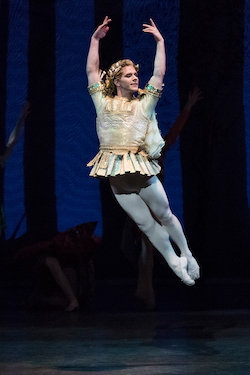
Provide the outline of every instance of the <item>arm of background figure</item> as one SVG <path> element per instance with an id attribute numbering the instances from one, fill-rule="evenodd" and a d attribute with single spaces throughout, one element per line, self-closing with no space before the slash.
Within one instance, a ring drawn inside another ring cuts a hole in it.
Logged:
<path id="1" fill-rule="evenodd" d="M 108 23 L 109 24 L 111 20 L 106 16 L 103 22 L 96 30 L 92 35 L 87 59 L 86 71 L 88 79 L 88 85 L 90 86 L 100 81 L 101 79 L 99 65 L 99 41 L 104 37 L 105 37 L 109 29 Z"/>
<path id="2" fill-rule="evenodd" d="M 145 24 L 143 24 L 144 28 L 143 31 L 146 33 L 151 33 L 154 37 L 156 41 L 157 45 L 156 46 L 156 51 L 154 63 L 154 67 L 153 76 L 149 79 L 149 84 L 156 88 L 161 90 L 162 88 L 163 81 L 166 70 L 166 58 L 165 45 L 164 40 L 161 34 L 157 28 L 153 20 L 151 19 L 150 18 L 151 25 Z"/>
<path id="3" fill-rule="evenodd" d="M 180 113 L 173 125 L 170 129 L 168 133 L 166 134 L 164 138 L 165 142 L 165 145 L 162 151 L 162 155 L 166 156 L 165 155 L 165 154 L 176 141 L 177 138 L 180 134 L 184 126 L 190 115 L 190 111 L 189 111 L 184 108 Z"/>
<path id="4" fill-rule="evenodd" d="M 202 93 L 197 86 L 193 91 L 194 92 L 189 92 L 188 100 L 185 106 L 181 112 L 180 113 L 172 127 L 170 128 L 169 132 L 165 135 L 164 139 L 165 141 L 165 145 L 162 151 L 162 155 L 164 158 L 165 154 L 176 141 L 177 138 L 180 134 L 182 130 L 190 115 L 190 112 L 194 104 L 199 100 L 203 98 Z"/>
<path id="5" fill-rule="evenodd" d="M 30 104 L 27 100 L 23 105 L 22 111 L 19 119 L 17 123 L 17 124 L 13 130 L 10 135 L 4 152 L 2 156 L 2 159 L 4 163 L 5 163 L 11 154 L 18 140 L 21 133 L 23 127 L 25 123 L 26 117 L 28 116 L 30 107 Z"/>

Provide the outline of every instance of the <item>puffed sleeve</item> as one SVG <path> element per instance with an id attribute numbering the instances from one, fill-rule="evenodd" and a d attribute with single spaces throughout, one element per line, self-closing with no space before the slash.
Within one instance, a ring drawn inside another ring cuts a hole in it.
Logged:
<path id="1" fill-rule="evenodd" d="M 160 97 L 161 97 L 162 92 L 163 91 L 156 88 L 149 84 L 148 83 L 144 89 L 144 91 L 145 95 L 142 97 L 141 101 L 141 105 L 142 111 L 145 117 L 151 119 L 155 112 L 155 108 Z"/>
<path id="2" fill-rule="evenodd" d="M 94 104 L 96 110 L 97 116 L 103 111 L 105 104 L 106 98 L 105 100 L 104 91 L 104 86 L 103 82 L 100 81 L 88 87 L 89 94 L 90 94 Z"/>
<path id="3" fill-rule="evenodd" d="M 165 142 L 162 137 L 159 129 L 158 124 L 155 113 L 154 113 L 151 118 L 148 125 L 147 131 L 144 142 L 145 148 L 148 154 L 152 159 L 156 159 L 160 157 L 162 148 L 164 147 L 165 143 Z"/>
<path id="4" fill-rule="evenodd" d="M 156 117 L 155 110 L 156 105 L 158 101 L 161 96 L 162 90 L 156 89 L 148 83 L 144 90 L 145 94 L 141 100 L 142 110 L 144 115 L 149 121 L 144 143 L 145 148 L 149 156 L 153 159 L 157 159 L 161 155 L 161 151 L 165 143 L 161 135 Z"/>

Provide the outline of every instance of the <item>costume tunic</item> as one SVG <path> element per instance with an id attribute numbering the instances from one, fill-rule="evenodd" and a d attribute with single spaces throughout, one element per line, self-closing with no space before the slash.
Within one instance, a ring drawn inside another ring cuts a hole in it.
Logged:
<path id="1" fill-rule="evenodd" d="M 145 89 L 145 94 L 139 99 L 134 98 L 130 100 L 126 98 L 116 96 L 112 98 L 104 95 L 104 86 L 102 82 L 93 85 L 88 88 L 94 103 L 97 115 L 96 124 L 97 133 L 100 144 L 100 150 L 93 160 L 88 163 L 88 166 L 93 166 L 89 176 L 100 177 L 106 177 L 138 172 L 142 175 L 152 176 L 160 173 L 160 167 L 155 159 L 159 158 L 161 150 L 164 145 L 164 141 L 160 133 L 155 113 L 155 107 L 158 101 L 161 91 L 148 84 Z"/>

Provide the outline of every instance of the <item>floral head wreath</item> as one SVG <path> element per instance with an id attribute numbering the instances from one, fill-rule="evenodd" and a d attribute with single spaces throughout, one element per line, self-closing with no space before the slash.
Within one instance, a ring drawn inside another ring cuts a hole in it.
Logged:
<path id="1" fill-rule="evenodd" d="M 117 63 L 110 68 L 108 72 L 110 79 L 114 79 L 114 78 L 117 72 L 118 73 L 121 69 L 122 67 L 121 66 L 118 61 Z"/>
<path id="2" fill-rule="evenodd" d="M 121 60 L 116 63 L 112 65 L 112 67 L 108 70 L 107 74 L 105 71 L 100 72 L 101 77 L 101 81 L 102 79 L 104 82 L 104 78 L 105 76 L 105 89 L 108 96 L 113 90 L 114 83 L 113 83 L 116 76 L 117 76 L 117 72 L 118 74 L 124 66 L 128 66 L 120 63 L 124 60 Z M 135 65 L 134 66 L 137 72 L 139 69 L 139 64 Z"/>
<path id="3" fill-rule="evenodd" d="M 119 61 L 109 69 L 108 74 L 110 79 L 114 79 L 116 74 L 122 69 L 122 67 L 119 62 Z M 139 70 L 139 64 L 135 65 L 136 72 L 137 71 Z"/>

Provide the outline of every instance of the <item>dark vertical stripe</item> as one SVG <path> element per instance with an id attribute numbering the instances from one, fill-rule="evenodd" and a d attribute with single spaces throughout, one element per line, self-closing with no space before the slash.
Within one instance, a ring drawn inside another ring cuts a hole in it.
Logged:
<path id="1" fill-rule="evenodd" d="M 113 195 L 108 180 L 100 180 L 100 188 L 103 226 L 102 235 L 102 254 L 100 264 L 99 274 L 105 277 L 119 277 L 127 274 L 128 270 L 125 266 L 126 264 L 126 259 L 124 259 L 120 251 L 120 246 L 126 215 L 118 204 Z M 107 35 L 100 43 L 100 68 L 103 70 L 107 70 L 114 62 L 124 58 L 123 47 L 123 1 L 104 0 L 95 0 L 95 19 L 96 27 L 102 22 L 106 15 L 113 20 L 112 21 Z"/>
<path id="2" fill-rule="evenodd" d="M 7 87 L 6 89 L 7 65 L 8 39 L 8 30 L 9 8 L 9 1 L 1 1 L 0 6 L 0 155 L 2 154 L 5 148 L 6 138 L 6 123 L 5 119 L 6 111 Z M 4 197 L 4 171 L 0 166 L 0 210 L 3 205 Z M 2 237 L 4 237 L 4 231 L 2 231 Z"/>
<path id="3" fill-rule="evenodd" d="M 7 64 L 7 60 L 8 38 L 8 30 L 9 8 L 9 1 L 2 1 L 0 5 L 0 47 L 1 45 L 0 52 L 0 93 L 1 97 L 0 104 L 0 154 L 2 154 L 5 146 L 5 125 L 6 103 L 6 84 Z"/>
<path id="4" fill-rule="evenodd" d="M 49 237 L 57 231 L 57 222 L 55 188 L 55 79 L 55 0 L 29 0 L 29 20 L 30 24 L 28 54 L 28 98 L 31 103 L 31 111 L 25 128 L 24 159 L 25 199 L 25 204 L 27 223 L 27 234 L 36 240 Z"/>
<path id="5" fill-rule="evenodd" d="M 245 267 L 242 259 L 249 259 L 249 215 L 246 188 L 246 168 L 245 129 L 243 99 L 244 25 L 244 1 L 236 0 L 224 0 L 219 2 L 208 0 L 202 2 L 198 0 L 186 1 L 180 0 L 180 18 L 178 64 L 179 86 L 181 102 L 187 96 L 187 92 L 198 84 L 203 92 L 204 98 L 201 104 L 194 109 L 189 123 L 184 130 L 181 136 L 181 152 L 182 158 L 184 211 L 185 227 L 192 247 L 203 264 L 203 270 L 211 275 L 223 276 L 243 275 Z M 241 257 L 237 254 L 239 250 Z"/>
<path id="6" fill-rule="evenodd" d="M 106 70 L 110 67 L 111 64 L 120 59 L 123 59 L 123 8 L 123 0 L 114 1 L 112 0 L 95 0 L 95 20 L 96 28 L 102 22 L 106 15 L 112 20 L 108 34 L 105 38 L 101 40 L 100 47 L 100 57 L 101 69 Z"/>

